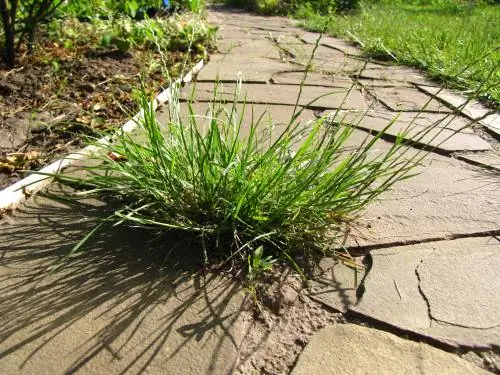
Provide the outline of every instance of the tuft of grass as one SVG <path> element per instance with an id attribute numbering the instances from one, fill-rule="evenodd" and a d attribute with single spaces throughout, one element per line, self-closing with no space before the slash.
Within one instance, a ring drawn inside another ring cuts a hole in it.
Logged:
<path id="1" fill-rule="evenodd" d="M 417 2 L 379 1 L 367 2 L 358 13 L 341 16 L 327 17 L 311 12 L 303 12 L 302 16 L 306 17 L 302 24 L 307 28 L 314 31 L 323 31 L 326 23 L 328 33 L 334 36 L 346 37 L 362 45 L 363 49 L 371 56 L 394 59 L 399 63 L 415 66 L 426 70 L 430 76 L 469 93 L 484 85 L 478 94 L 498 107 L 500 103 L 500 70 L 497 65 L 500 60 L 500 49 L 498 43 L 500 39 L 500 7 L 487 5 L 479 3 L 450 1 L 428 1 L 424 6 Z"/>
<path id="2" fill-rule="evenodd" d="M 296 265 L 294 259 L 314 252 L 327 253 L 341 227 L 350 222 L 371 202 L 398 182 L 412 176 L 425 151 L 410 150 L 405 140 L 411 127 L 397 137 L 387 151 L 378 150 L 379 141 L 393 122 L 376 135 L 370 135 L 357 147 L 347 147 L 355 126 L 345 123 L 340 112 L 319 118 L 308 124 L 298 122 L 301 111 L 297 105 L 289 123 L 281 129 L 263 115 L 257 118 L 252 115 L 250 123 L 244 123 L 246 105 L 237 103 L 241 93 L 241 82 L 234 93 L 234 102 L 228 104 L 221 99 L 220 88 L 216 84 L 214 98 L 206 114 L 196 114 L 190 102 L 186 103 L 188 115 L 182 115 L 176 89 L 170 104 L 170 120 L 162 125 L 156 117 L 155 109 L 144 93 L 141 98 L 142 115 L 137 118 L 138 130 L 132 134 L 121 132 L 112 137 L 111 142 L 95 141 L 98 151 L 93 156 L 94 160 L 82 167 L 83 173 L 64 173 L 57 176 L 58 180 L 80 187 L 73 195 L 77 198 L 95 197 L 113 202 L 114 212 L 103 222 L 117 226 L 124 224 L 176 232 L 199 241 L 205 262 L 223 259 L 234 259 L 244 264 L 263 245 L 266 262 L 280 257 Z M 88 234 L 72 251 L 77 251 L 104 224 L 98 223 L 95 230 Z M 443 123 L 439 122 L 433 127 L 415 135 L 413 141 L 417 141 Z M 261 248 L 259 255 L 264 259 Z"/>

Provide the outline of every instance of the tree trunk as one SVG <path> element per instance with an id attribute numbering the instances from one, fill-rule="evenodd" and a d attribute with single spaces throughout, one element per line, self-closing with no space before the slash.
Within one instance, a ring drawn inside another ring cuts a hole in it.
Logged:
<path id="1" fill-rule="evenodd" d="M 18 0 L 0 0 L 0 14 L 1 12 L 3 26 L 5 38 L 5 47 L 3 59 L 5 63 L 9 66 L 13 66 L 15 62 L 15 25 L 16 15 Z"/>
<path id="2" fill-rule="evenodd" d="M 3 60 L 9 67 L 13 67 L 15 63 L 15 37 L 14 33 L 12 29 L 6 29 L 5 32 L 5 47 Z"/>

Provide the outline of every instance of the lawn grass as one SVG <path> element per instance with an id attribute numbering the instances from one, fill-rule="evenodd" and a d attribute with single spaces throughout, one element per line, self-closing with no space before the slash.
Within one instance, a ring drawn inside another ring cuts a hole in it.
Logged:
<path id="1" fill-rule="evenodd" d="M 472 5 L 450 1 L 446 2 L 441 1 L 439 5 L 416 5 L 393 2 L 389 4 L 382 2 L 363 4 L 358 12 L 348 15 L 336 15 L 330 18 L 309 12 L 301 12 L 307 17 L 303 22 L 303 26 L 312 31 L 320 31 L 326 26 L 327 32 L 334 36 L 345 37 L 360 43 L 365 51 L 372 56 L 394 59 L 399 63 L 414 66 L 425 69 L 429 76 L 468 93 L 477 90 L 479 95 L 498 107 L 500 103 L 500 6 Z"/>

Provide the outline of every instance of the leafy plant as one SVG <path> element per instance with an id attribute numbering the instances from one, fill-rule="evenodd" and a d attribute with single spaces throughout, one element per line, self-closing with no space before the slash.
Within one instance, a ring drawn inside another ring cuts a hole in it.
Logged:
<path id="1" fill-rule="evenodd" d="M 254 251 L 252 255 L 248 255 L 248 271 L 247 278 L 249 281 L 251 283 L 259 277 L 263 273 L 270 270 L 276 261 L 276 259 L 271 256 L 263 257 L 263 247 L 262 245 L 258 247 Z"/>

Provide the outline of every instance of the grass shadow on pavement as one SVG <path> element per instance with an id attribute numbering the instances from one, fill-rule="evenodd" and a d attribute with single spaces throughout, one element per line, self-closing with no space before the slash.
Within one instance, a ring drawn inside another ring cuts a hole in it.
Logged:
<path id="1" fill-rule="evenodd" d="M 160 373 L 221 373 L 230 371 L 235 361 L 239 343 L 238 325 L 242 299 L 238 283 L 219 277 L 198 274 L 201 251 L 172 238 L 154 239 L 150 233 L 140 229 L 120 228 L 99 233 L 86 245 L 86 249 L 55 273 L 49 273 L 49 268 L 75 245 L 95 224 L 96 219 L 106 212 L 96 201 L 85 204 L 62 204 L 42 197 L 27 202 L 12 215 L 4 217 L 0 224 L 0 364 L 6 373 L 33 372 L 74 372 L 82 368 L 93 373 L 139 373 L 147 369 L 156 369 Z"/>

